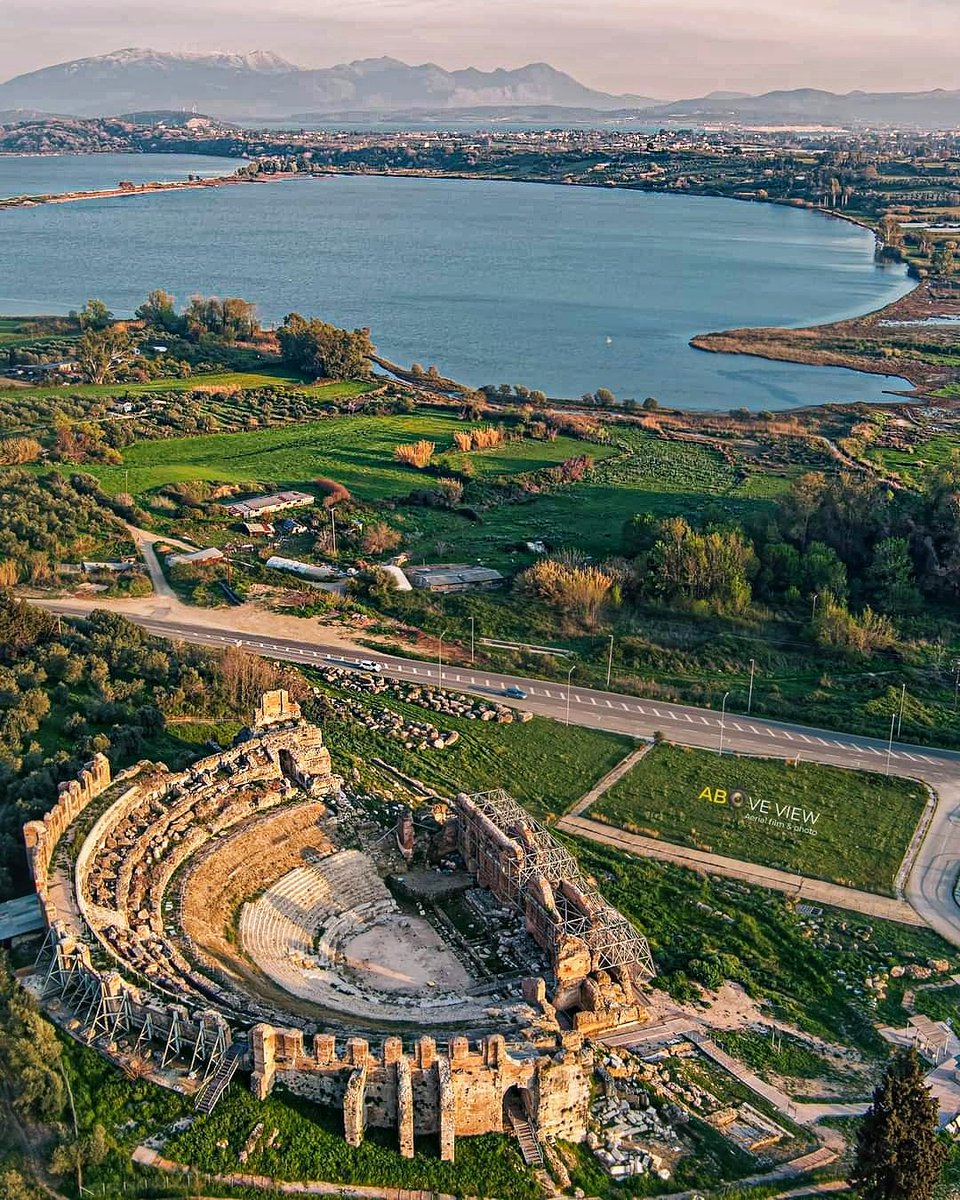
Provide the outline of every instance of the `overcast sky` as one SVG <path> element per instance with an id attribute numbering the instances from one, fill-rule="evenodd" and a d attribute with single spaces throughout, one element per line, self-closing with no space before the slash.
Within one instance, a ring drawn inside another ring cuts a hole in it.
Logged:
<path id="1" fill-rule="evenodd" d="M 447 68 L 513 66 L 543 59 L 599 89 L 672 99 L 720 89 L 759 91 L 779 87 L 816 86 L 838 91 L 960 88 L 960 0 L 167 0 L 153 5 L 140 0 L 0 0 L 0 77 L 5 78 L 52 63 L 130 46 L 148 46 L 161 50 L 272 50 L 303 66 L 327 66 L 357 58 L 390 55 L 412 63 L 434 61 Z"/>

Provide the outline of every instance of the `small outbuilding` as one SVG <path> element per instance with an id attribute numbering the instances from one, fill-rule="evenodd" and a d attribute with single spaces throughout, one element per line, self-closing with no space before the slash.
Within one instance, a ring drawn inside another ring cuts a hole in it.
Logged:
<path id="1" fill-rule="evenodd" d="M 197 551 L 180 553 L 168 555 L 166 560 L 168 565 L 217 562 L 223 560 L 225 556 L 222 551 L 215 547 L 208 547 Z"/>
<path id="2" fill-rule="evenodd" d="M 404 572 L 413 587 L 439 593 L 453 593 L 476 589 L 481 590 L 494 588 L 503 582 L 504 577 L 500 572 L 490 568 L 465 564 L 434 564 L 430 565 L 408 566 Z"/>

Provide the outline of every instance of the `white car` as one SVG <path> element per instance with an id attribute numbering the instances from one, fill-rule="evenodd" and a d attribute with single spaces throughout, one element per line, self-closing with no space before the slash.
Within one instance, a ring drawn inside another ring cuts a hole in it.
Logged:
<path id="1" fill-rule="evenodd" d="M 361 669 L 373 672 L 382 672 L 383 668 L 382 663 L 372 660 L 359 660 L 357 664 Z"/>

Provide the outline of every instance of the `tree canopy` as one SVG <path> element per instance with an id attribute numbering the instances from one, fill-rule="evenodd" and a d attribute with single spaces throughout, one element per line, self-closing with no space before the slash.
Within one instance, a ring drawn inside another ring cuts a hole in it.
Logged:
<path id="1" fill-rule="evenodd" d="M 872 1105 L 863 1119 L 858 1136 L 855 1159 L 850 1181 L 861 1200 L 929 1200 L 939 1180 L 947 1150 L 938 1137 L 938 1104 L 924 1083 L 922 1065 L 916 1051 L 911 1048 L 899 1053 L 890 1064 L 874 1093 Z"/>
<path id="2" fill-rule="evenodd" d="M 297 313 L 290 313 L 276 332 L 284 362 L 309 376 L 341 380 L 362 377 L 369 373 L 369 357 L 374 352 L 369 329 L 344 330 L 317 318 L 307 319 Z"/>

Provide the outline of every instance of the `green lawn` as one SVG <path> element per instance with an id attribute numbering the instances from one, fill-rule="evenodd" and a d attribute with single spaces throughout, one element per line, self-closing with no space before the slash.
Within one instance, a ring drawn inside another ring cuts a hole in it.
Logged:
<path id="1" fill-rule="evenodd" d="M 420 483 L 427 485 L 432 477 L 393 461 L 395 446 L 424 438 L 435 442 L 438 454 L 450 450 L 455 432 L 469 427 L 447 414 L 426 412 L 397 416 L 349 416 L 232 434 L 215 434 L 140 442 L 125 450 L 122 467 L 91 467 L 109 493 L 127 489 L 125 471 L 129 470 L 129 490 L 138 495 L 172 482 L 198 480 L 241 483 L 253 481 L 274 486 L 301 486 L 318 476 L 333 477 L 362 499 L 371 501 L 405 495 Z M 479 475 L 523 472 L 558 463 L 585 452 L 600 456 L 613 451 L 564 437 L 551 442 L 522 441 L 469 455 Z"/>
<path id="2" fill-rule="evenodd" d="M 923 788 L 912 781 L 802 762 L 797 767 L 778 760 L 731 757 L 669 745 L 656 747 L 587 814 L 628 831 L 888 895 L 893 893 L 894 879 L 926 801 Z"/>

